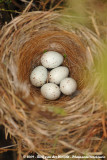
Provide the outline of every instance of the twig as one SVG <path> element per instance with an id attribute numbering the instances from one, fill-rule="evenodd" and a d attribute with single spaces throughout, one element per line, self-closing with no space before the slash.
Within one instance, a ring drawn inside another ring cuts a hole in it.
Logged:
<path id="1" fill-rule="evenodd" d="M 22 14 L 23 14 L 29 11 L 33 2 L 33 0 L 31 0 L 25 9 Z"/>
<path id="2" fill-rule="evenodd" d="M 12 3 L 17 7 L 20 9 L 22 9 L 22 6 L 19 4 L 14 0 L 12 0 Z"/>
<path id="3" fill-rule="evenodd" d="M 3 8 L 1 9 L 0 10 L 0 11 L 9 12 L 18 13 L 22 13 L 15 10 L 7 10 Z"/>
<path id="4" fill-rule="evenodd" d="M 6 149 L 10 148 L 14 146 L 17 146 L 17 144 L 13 144 L 15 145 L 11 145 L 0 148 L 0 150 Z"/>
<path id="5" fill-rule="evenodd" d="M 25 3 L 29 3 L 29 2 L 25 0 L 20 0 Z M 32 6 L 35 7 L 35 6 L 32 2 Z"/>
<path id="6" fill-rule="evenodd" d="M 51 9 L 48 11 L 52 11 L 56 9 L 57 7 L 58 9 L 58 6 L 64 1 L 62 0 L 60 1 L 55 5 L 56 6 Z"/>
<path id="7" fill-rule="evenodd" d="M 104 134 L 96 147 L 95 146 L 94 153 L 95 151 L 96 153 L 99 148 L 104 138 Z"/>
<path id="8" fill-rule="evenodd" d="M 103 114 L 102 119 L 102 123 L 104 136 L 106 139 L 107 137 L 106 125 L 105 120 L 105 114 Z"/>
<path id="9" fill-rule="evenodd" d="M 96 32 L 96 33 L 100 38 L 100 33 L 97 25 L 96 22 L 95 18 L 92 16 L 91 17 L 92 23 Z"/>
<path id="10" fill-rule="evenodd" d="M 43 5 L 42 4 L 43 7 L 44 12 L 45 11 L 47 3 L 51 0 L 47 0 L 43 3 L 42 1 Z"/>

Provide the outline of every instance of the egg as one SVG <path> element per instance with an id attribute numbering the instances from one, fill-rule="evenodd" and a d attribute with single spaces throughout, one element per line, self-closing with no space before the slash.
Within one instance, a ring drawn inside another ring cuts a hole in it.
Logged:
<path id="1" fill-rule="evenodd" d="M 70 95 L 74 92 L 76 91 L 77 85 L 76 81 L 72 78 L 68 77 L 68 78 L 63 79 L 60 84 L 60 89 L 62 93 L 66 95 Z"/>
<path id="2" fill-rule="evenodd" d="M 37 87 L 41 87 L 46 81 L 47 79 L 48 73 L 46 68 L 42 66 L 40 66 L 36 67 L 31 73 L 30 76 L 30 80 L 32 84 L 33 85 Z"/>
<path id="3" fill-rule="evenodd" d="M 61 93 L 60 90 L 59 86 L 55 85 L 57 84 L 49 83 L 44 84 L 41 88 L 41 93 L 46 99 L 51 100 L 55 100 L 59 98 Z"/>
<path id="4" fill-rule="evenodd" d="M 69 69 L 68 68 L 64 66 L 59 66 L 61 67 L 58 67 L 54 69 L 51 70 L 48 77 L 49 78 L 49 82 L 57 84 L 59 84 L 61 81 L 62 80 L 67 77 L 69 73 Z"/>
<path id="5" fill-rule="evenodd" d="M 45 67 L 50 69 L 55 68 L 59 66 L 63 63 L 63 59 L 64 59 L 62 55 L 60 53 L 53 51 L 47 51 L 49 52 L 45 52 L 41 58 L 41 64 Z"/>

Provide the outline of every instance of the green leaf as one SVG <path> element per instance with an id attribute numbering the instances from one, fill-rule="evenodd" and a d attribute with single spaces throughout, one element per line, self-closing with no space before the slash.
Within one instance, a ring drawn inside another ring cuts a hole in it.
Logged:
<path id="1" fill-rule="evenodd" d="M 58 115 L 65 116 L 67 114 L 65 110 L 62 108 L 51 106 L 49 106 L 48 109 L 48 111 L 52 112 Z"/>
<path id="2" fill-rule="evenodd" d="M 46 53 L 48 51 L 46 50 L 45 49 L 43 53 Z"/>
<path id="3" fill-rule="evenodd" d="M 63 55 L 65 59 L 67 56 L 66 54 Z"/>

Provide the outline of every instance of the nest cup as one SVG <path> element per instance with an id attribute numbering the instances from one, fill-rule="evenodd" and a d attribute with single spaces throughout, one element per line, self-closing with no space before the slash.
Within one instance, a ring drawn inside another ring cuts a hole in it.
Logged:
<path id="1" fill-rule="evenodd" d="M 0 93 L 5 95 L 3 100 L 1 97 L 1 117 L 2 123 L 6 128 L 8 133 L 9 133 L 16 139 L 17 143 L 20 147 L 21 153 L 20 155 L 26 152 L 34 151 L 42 155 L 63 154 L 70 154 L 76 152 L 82 154 L 89 151 L 93 151 L 93 146 L 90 150 L 89 145 L 93 145 L 92 137 L 96 136 L 96 134 L 101 132 L 101 113 L 100 96 L 95 96 L 96 88 L 98 88 L 98 82 L 95 81 L 91 88 L 88 84 L 87 79 L 93 74 L 91 68 L 93 64 L 87 67 L 88 62 L 87 55 L 87 46 L 85 42 L 88 38 L 84 36 L 80 36 L 80 31 L 77 35 L 71 28 L 70 32 L 58 23 L 57 18 L 61 16 L 55 13 L 47 12 L 30 12 L 32 13 L 27 13 L 20 16 L 11 21 L 11 22 L 2 28 L 0 35 L 1 46 L 0 47 L 0 56 L 1 66 L 0 79 L 1 77 L 0 84 L 1 84 Z M 62 65 L 67 66 L 70 72 L 70 76 L 74 78 L 77 82 L 78 88 L 78 93 L 73 96 L 61 96 L 57 101 L 51 101 L 47 100 L 42 96 L 40 92 L 40 88 L 34 87 L 31 83 L 29 78 L 32 70 L 37 66 L 41 65 L 40 59 L 45 51 L 56 51 L 64 56 L 64 61 Z M 86 143 L 87 139 L 96 126 L 98 126 L 98 132 L 92 134 L 88 140 L 87 145 Z M 96 107 L 92 110 L 93 106 L 92 102 L 97 100 Z M 93 36 L 93 40 L 98 38 Z M 90 35 L 92 33 L 87 31 Z"/>
<path id="2" fill-rule="evenodd" d="M 72 77 L 77 81 L 79 90 L 82 89 L 84 81 L 84 75 L 86 59 L 86 52 L 84 47 L 77 36 L 71 32 L 71 33 L 65 31 L 60 29 L 57 27 L 49 27 L 47 24 L 47 27 L 39 28 L 39 30 L 35 33 L 34 37 L 33 37 L 26 42 L 24 44 L 22 48 L 20 48 L 19 53 L 19 58 L 17 66 L 18 66 L 18 77 L 19 81 L 23 82 L 27 81 L 30 85 L 31 82 L 29 80 L 30 74 L 33 69 L 38 66 L 41 65 L 40 60 L 45 51 L 54 51 L 58 52 L 64 56 L 66 56 L 62 65 L 66 66 L 69 68 L 70 72 L 70 77 Z M 35 87 L 31 86 L 31 92 L 35 93 L 35 92 L 40 96 L 40 88 Z M 69 98 L 64 96 L 58 99 L 58 101 L 63 102 L 67 99 Z M 44 97 L 41 97 L 43 99 L 44 101 Z M 52 103 L 50 102 L 48 101 L 48 103 Z"/>

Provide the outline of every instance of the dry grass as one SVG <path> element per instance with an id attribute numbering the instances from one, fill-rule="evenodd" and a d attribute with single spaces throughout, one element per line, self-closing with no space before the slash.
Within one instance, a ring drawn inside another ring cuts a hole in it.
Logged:
<path id="1" fill-rule="evenodd" d="M 61 24 L 61 14 L 50 12 L 33 12 L 29 13 L 25 13 L 14 19 L 8 24 L 3 27 L 0 33 L 0 65 L 1 69 L 0 74 L 0 122 L 6 127 L 6 136 L 9 132 L 17 141 L 19 155 L 24 154 L 32 151 L 42 155 L 50 155 L 54 154 L 65 155 L 74 153 L 92 155 L 101 155 L 102 153 L 99 148 L 103 139 L 107 137 L 105 116 L 102 94 L 100 87 L 100 76 L 95 67 L 95 63 L 102 63 L 101 47 L 102 45 L 97 35 L 81 25 L 75 25 L 69 26 L 69 23 L 66 21 Z M 34 66 L 40 64 L 39 60 L 44 50 L 54 50 L 60 52 L 62 55 L 67 54 L 64 64 L 68 66 L 70 70 L 70 74 L 77 80 L 78 86 L 78 92 L 72 97 L 61 97 L 59 100 L 52 102 L 45 100 L 35 88 L 31 86 L 29 79 L 29 74 Z"/>

